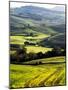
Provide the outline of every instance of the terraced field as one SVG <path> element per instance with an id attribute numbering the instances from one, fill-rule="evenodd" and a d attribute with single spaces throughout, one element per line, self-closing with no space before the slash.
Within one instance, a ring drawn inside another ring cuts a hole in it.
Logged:
<path id="1" fill-rule="evenodd" d="M 38 87 L 42 86 L 40 87 L 46 86 L 44 87 L 48 86 L 52 86 L 65 85 L 66 84 L 65 79 L 65 59 L 62 57 L 56 57 L 56 60 L 54 56 L 53 61 L 53 62 L 57 61 L 58 60 L 58 58 L 61 63 L 56 63 L 58 64 L 53 63 L 46 64 L 47 59 L 43 60 L 45 61 L 45 64 L 41 65 L 43 64 L 35 65 L 27 65 L 29 66 L 25 65 L 17 65 L 15 64 L 16 65 L 12 64 L 10 66 L 10 88 L 22 88 L 26 87 L 24 88 L 29 87 Z M 51 61 L 52 63 L 52 58 L 51 57 Z M 50 58 L 49 59 L 50 61 Z"/>

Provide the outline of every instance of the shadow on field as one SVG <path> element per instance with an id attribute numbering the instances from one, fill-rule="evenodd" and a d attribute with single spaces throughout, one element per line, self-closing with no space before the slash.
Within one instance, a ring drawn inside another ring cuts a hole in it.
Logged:
<path id="1" fill-rule="evenodd" d="M 67 62 L 48 62 L 44 63 L 40 62 L 35 62 L 33 63 L 14 63 L 12 64 L 21 65 L 39 65 L 50 64 L 62 64 Z"/>

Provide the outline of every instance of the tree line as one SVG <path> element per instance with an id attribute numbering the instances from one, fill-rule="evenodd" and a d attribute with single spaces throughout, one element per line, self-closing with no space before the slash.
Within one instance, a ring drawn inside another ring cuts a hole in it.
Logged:
<path id="1" fill-rule="evenodd" d="M 66 50 L 65 49 L 63 50 L 59 48 L 54 48 L 50 51 L 44 53 L 40 52 L 36 53 L 33 52 L 27 53 L 27 50 L 24 46 L 23 48 L 19 48 L 17 49 L 15 54 L 10 54 L 10 63 L 19 63 L 33 60 L 39 59 L 52 57 L 59 56 L 65 56 L 66 54 Z"/>

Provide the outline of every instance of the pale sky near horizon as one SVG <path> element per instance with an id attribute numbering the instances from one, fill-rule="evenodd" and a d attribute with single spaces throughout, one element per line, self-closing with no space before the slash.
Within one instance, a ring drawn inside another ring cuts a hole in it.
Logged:
<path id="1" fill-rule="evenodd" d="M 50 8 L 48 9 L 53 8 L 57 6 L 61 6 L 60 7 L 65 5 L 60 5 L 48 4 L 40 4 L 32 3 L 28 3 L 16 2 L 10 2 L 10 8 L 14 8 L 24 6 L 38 6 L 39 7 Z"/>

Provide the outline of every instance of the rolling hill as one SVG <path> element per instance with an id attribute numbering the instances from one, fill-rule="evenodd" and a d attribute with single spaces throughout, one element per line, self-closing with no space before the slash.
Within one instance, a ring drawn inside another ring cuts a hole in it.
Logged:
<path id="1" fill-rule="evenodd" d="M 31 5 L 33 6 L 24 6 L 16 8 L 10 8 L 10 86 L 9 84 L 10 89 L 26 88 L 31 87 L 31 88 L 35 87 L 39 87 L 56 86 L 61 86 L 66 85 L 66 62 L 64 54 L 65 55 L 66 55 L 65 48 L 66 40 L 65 36 L 66 37 L 65 33 L 66 29 L 65 20 L 65 13 L 61 8 L 61 12 L 58 8 L 60 7 L 55 7 L 53 10 L 35 6 Z"/>
<path id="2" fill-rule="evenodd" d="M 37 21 L 29 19 L 25 19 L 17 16 L 11 15 L 10 18 L 10 33 L 15 34 L 22 34 L 26 33 L 26 30 L 29 34 L 30 31 L 32 31 L 32 33 L 39 33 L 37 32 L 42 33 L 48 34 L 55 33 L 56 33 L 56 31 L 50 27 L 46 25 L 45 26 L 45 22 L 44 25 L 41 21 L 39 24 L 39 21 Z M 29 32 L 27 30 L 30 29 Z"/>
<path id="3" fill-rule="evenodd" d="M 65 48 L 66 44 L 65 43 L 65 37 L 66 37 L 64 33 L 60 33 L 62 34 L 58 34 L 45 39 L 40 42 L 41 45 L 51 47 L 58 47 Z"/>
<path id="4" fill-rule="evenodd" d="M 26 19 L 13 15 L 11 15 L 10 18 L 10 32 L 11 32 L 15 33 L 13 32 L 20 33 L 24 33 L 25 30 L 29 28 L 30 29 L 35 32 L 39 32 L 47 34 L 57 33 L 61 33 L 65 32 L 65 25 L 64 24 L 56 25 L 49 26 L 47 25 L 43 22 L 42 24 L 41 20 L 39 24 L 39 21 L 32 20 L 30 19 Z"/>
<path id="5" fill-rule="evenodd" d="M 28 39 L 32 40 L 30 39 L 34 38 L 35 40 L 34 39 L 34 43 L 36 39 L 38 39 L 38 41 L 42 40 L 41 41 L 39 44 L 44 46 L 51 47 L 57 46 L 61 47 L 65 47 L 65 29 L 66 31 L 65 24 L 65 20 L 64 15 L 65 17 L 65 12 L 56 11 L 40 7 L 32 6 L 22 6 L 24 7 L 15 8 L 11 8 L 10 11 L 10 35 L 14 36 L 16 35 L 20 35 L 25 36 L 26 39 L 25 41 Z M 35 39 L 35 37 L 40 37 L 42 36 L 45 35 L 44 38 L 37 38 Z M 32 37 L 30 38 L 26 38 L 27 37 Z M 46 39 L 46 35 L 48 36 Z"/>

